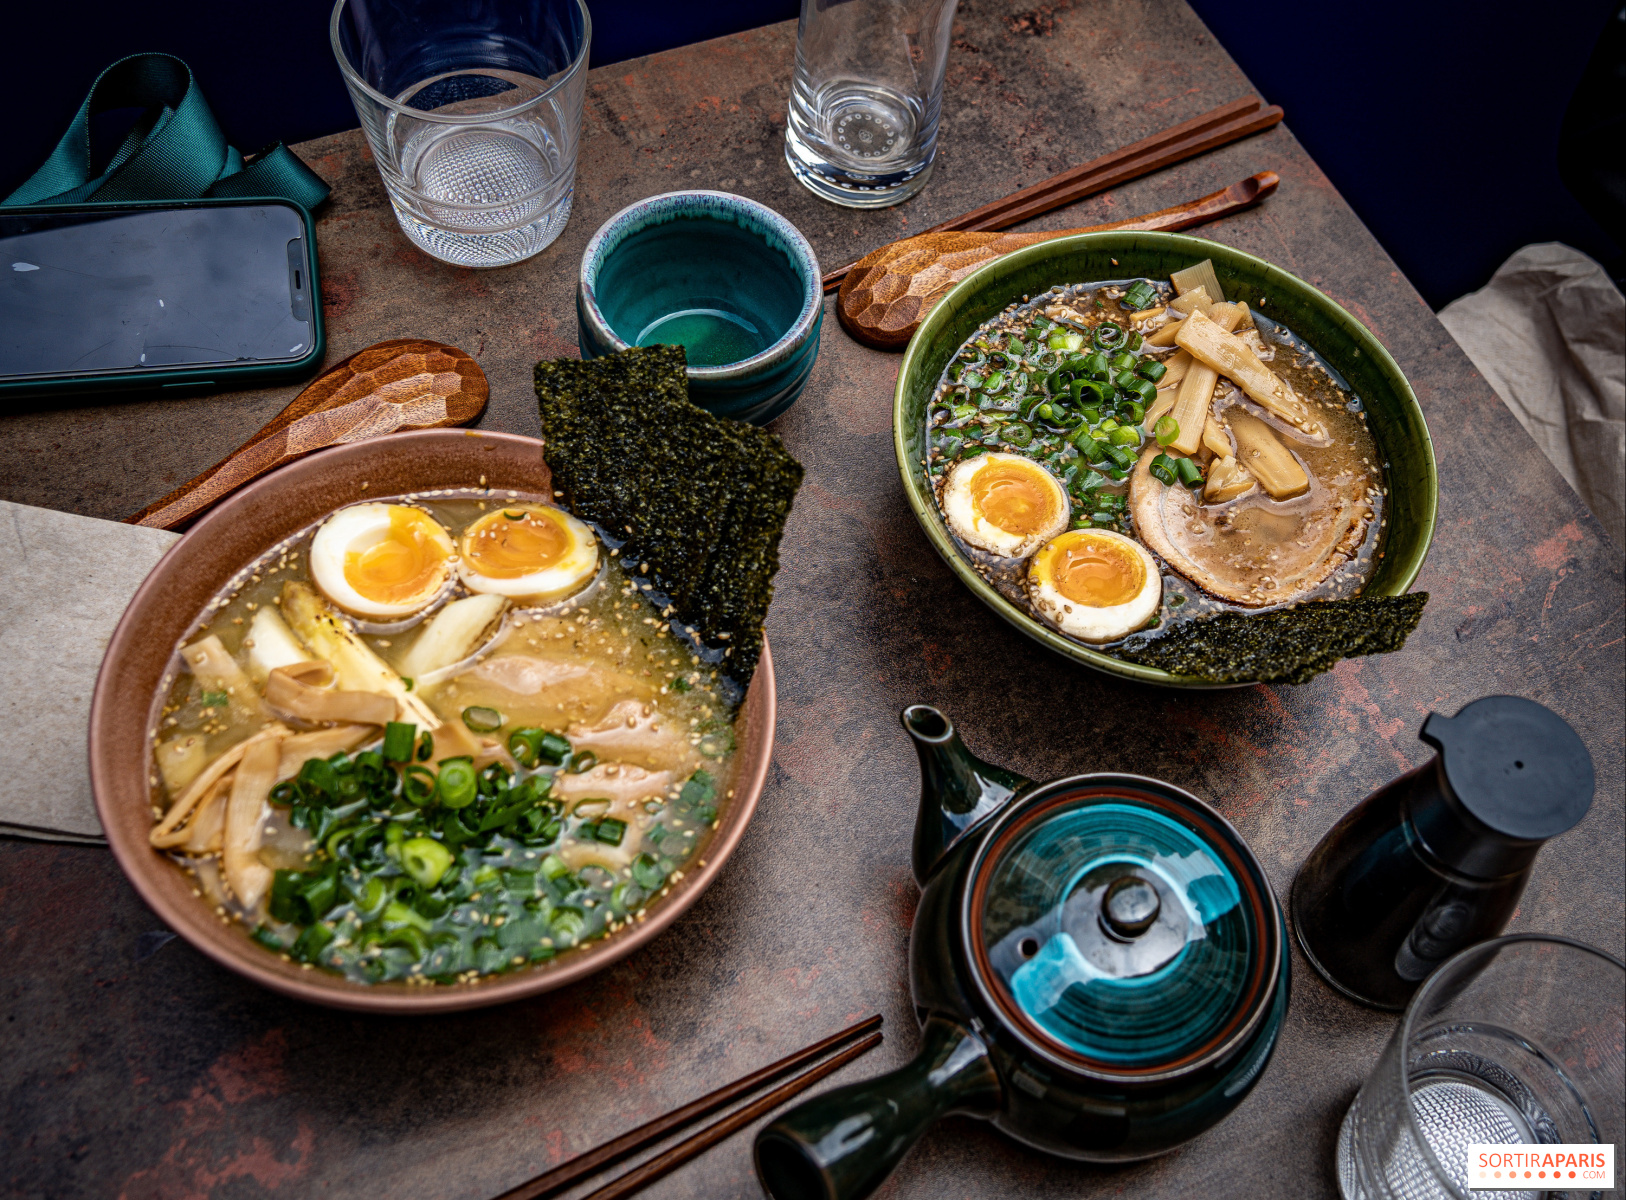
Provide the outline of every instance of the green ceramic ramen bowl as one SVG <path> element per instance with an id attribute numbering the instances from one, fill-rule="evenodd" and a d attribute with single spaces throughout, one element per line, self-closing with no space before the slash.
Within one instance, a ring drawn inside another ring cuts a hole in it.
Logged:
<path id="1" fill-rule="evenodd" d="M 1210 258 L 1228 299 L 1240 299 L 1301 337 L 1345 378 L 1368 412 L 1368 425 L 1384 458 L 1389 495 L 1383 557 L 1364 594 L 1401 596 L 1411 587 L 1428 552 L 1436 519 L 1438 479 L 1432 446 L 1422 411 L 1401 370 L 1381 343 L 1352 315 L 1309 284 L 1255 257 L 1208 240 L 1177 234 L 1123 231 L 1077 235 L 1029 247 L 993 261 L 961 282 L 931 311 L 905 352 L 895 392 L 893 419 L 896 456 L 908 500 L 927 537 L 948 565 L 985 604 L 1027 636 L 1076 662 L 1125 679 L 1175 687 L 1212 687 L 1205 681 L 1123 661 L 1060 635 L 999 594 L 957 550 L 935 501 L 926 474 L 925 413 L 935 386 L 948 362 L 978 326 L 1009 305 L 1058 285 L 1146 277 L 1165 280 L 1173 271 Z"/>

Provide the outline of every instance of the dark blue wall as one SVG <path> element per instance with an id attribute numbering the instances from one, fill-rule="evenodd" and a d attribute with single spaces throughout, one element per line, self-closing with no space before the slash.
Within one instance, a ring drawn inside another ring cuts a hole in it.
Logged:
<path id="1" fill-rule="evenodd" d="M 1564 240 L 1602 259 L 1619 253 L 1559 183 L 1554 157 L 1559 122 L 1595 38 L 1619 0 L 1564 0 L 1538 9 L 1501 0 L 1375 0 L 1363 5 L 1280 0 L 1192 0 L 1195 7 L 1269 100 L 1283 105 L 1292 128 L 1432 305 L 1480 285 L 1508 253 L 1529 241 Z M 52 4 L 13 5 L 5 20 L 8 46 L 27 49 L 10 55 L 8 94 L 25 119 L 10 122 L 10 151 L 0 172 L 0 196 L 17 186 L 47 154 L 101 67 L 139 50 L 167 50 L 191 64 L 230 137 L 247 152 L 274 140 L 297 141 L 354 126 L 355 117 L 326 43 L 329 0 L 281 0 L 269 5 L 227 0 L 92 0 L 68 20 Z M 704 5 L 660 0 L 589 0 L 595 23 L 595 66 L 795 16 L 797 0 L 712 0 Z M 1015 11 L 1031 0 L 1006 0 Z"/>

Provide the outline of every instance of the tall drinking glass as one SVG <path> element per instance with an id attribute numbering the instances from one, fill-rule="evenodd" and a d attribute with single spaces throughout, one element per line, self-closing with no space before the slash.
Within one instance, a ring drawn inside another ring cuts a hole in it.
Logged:
<path id="1" fill-rule="evenodd" d="M 1338 1179 L 1345 1200 L 1587 1200 L 1605 1195 L 1578 1177 L 1544 1175 L 1492 1190 L 1469 1190 L 1469 1144 L 1622 1144 L 1626 1080 L 1622 1050 L 1626 1031 L 1626 964 L 1599 950 L 1564 939 L 1535 935 L 1516 935 L 1478 944 L 1448 959 L 1421 985 L 1375 1070 L 1362 1087 L 1344 1120 L 1337 1146 Z"/>
<path id="2" fill-rule="evenodd" d="M 330 40 L 402 231 L 431 256 L 459 266 L 490 267 L 515 263 L 539 252 L 559 235 L 571 212 L 591 28 L 585 0 L 337 0 L 330 21 Z"/>
<path id="3" fill-rule="evenodd" d="M 818 196 L 847 207 L 874 208 L 897 204 L 924 188 L 934 164 L 947 52 L 956 0 L 802 0 L 786 138 L 786 160 L 797 179 Z"/>

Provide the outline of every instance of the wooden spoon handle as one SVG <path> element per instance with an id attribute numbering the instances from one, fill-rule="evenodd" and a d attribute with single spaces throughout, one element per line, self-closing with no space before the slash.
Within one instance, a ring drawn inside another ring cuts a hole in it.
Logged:
<path id="1" fill-rule="evenodd" d="M 1265 171 L 1199 199 L 1119 222 L 1056 231 L 923 233 L 885 246 L 862 259 L 848 273 L 836 300 L 837 316 L 844 329 L 862 344 L 881 350 L 902 350 L 930 311 L 954 285 L 990 261 L 1026 246 L 1084 233 L 1126 229 L 1169 231 L 1187 228 L 1241 211 L 1270 195 L 1281 182 L 1275 172 Z"/>
<path id="2" fill-rule="evenodd" d="M 238 488 L 272 470 L 316 450 L 398 431 L 465 425 L 480 417 L 489 396 L 488 382 L 474 359 L 455 347 L 418 339 L 395 339 L 370 346 L 333 367 L 307 386 L 279 415 L 225 459 L 132 516 L 125 523 L 172 530 L 183 527 Z"/>
<path id="3" fill-rule="evenodd" d="M 1279 174 L 1267 170 L 1233 184 L 1222 190 L 1192 201 L 1123 221 L 1098 225 L 1068 232 L 1072 233 L 1109 231 L 1122 229 L 1164 231 L 1176 231 L 1234 214 L 1262 201 L 1276 190 L 1280 182 Z"/>

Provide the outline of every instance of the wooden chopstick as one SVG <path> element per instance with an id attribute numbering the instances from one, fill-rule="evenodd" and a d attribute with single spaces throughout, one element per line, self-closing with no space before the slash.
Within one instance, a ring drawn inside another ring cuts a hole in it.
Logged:
<path id="1" fill-rule="evenodd" d="M 502 1194 L 495 1200 L 540 1200 L 567 1188 L 581 1179 L 600 1172 L 650 1144 L 705 1117 L 787 1073 L 794 1071 L 837 1047 L 880 1028 L 882 1017 L 878 1014 L 823 1039 L 566 1162 Z"/>
<path id="2" fill-rule="evenodd" d="M 1277 106 L 1264 107 L 1258 97 L 1249 96 L 1222 106 L 1097 159 L 1064 172 L 926 230 L 921 234 L 949 231 L 994 231 L 1006 229 L 1046 212 L 1275 126 L 1282 120 L 1282 110 Z M 824 292 L 837 290 L 854 263 L 825 274 L 822 281 Z"/>
<path id="3" fill-rule="evenodd" d="M 704 1128 L 657 1157 L 621 1176 L 586 1196 L 582 1200 L 621 1200 L 636 1193 L 872 1049 L 881 1044 L 883 1035 L 876 1031 L 862 1041 L 789 1081 L 730 1115 Z"/>
<path id="4" fill-rule="evenodd" d="M 996 214 L 958 225 L 960 231 L 995 231 L 1005 229 L 1057 208 L 1270 128 L 1282 121 L 1283 112 L 1279 107 L 1272 106 L 1186 137 L 1105 170 L 1080 176 L 1065 187 L 1045 191 L 1021 203 L 1005 207 Z"/>
<path id="5" fill-rule="evenodd" d="M 1223 105 L 1081 165 L 1070 169 L 928 229 L 922 232 L 965 231 L 1008 228 L 1008 225 L 990 225 L 984 223 L 1039 199 L 1058 193 L 1073 195 L 1077 186 L 1098 175 L 1114 172 L 1145 157 L 1155 157 L 1166 147 L 1250 116 L 1261 109 L 1262 101 L 1256 96 L 1248 96 Z"/>

